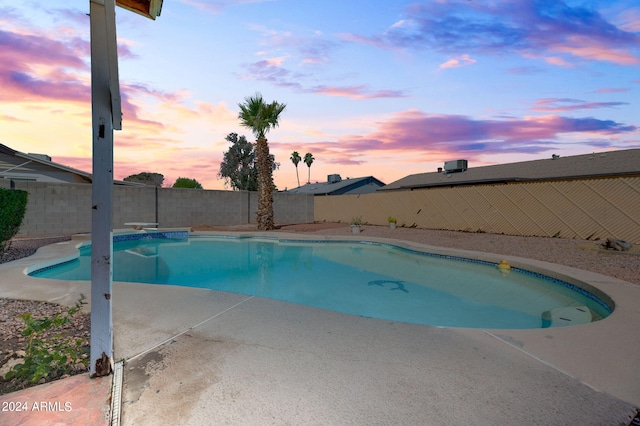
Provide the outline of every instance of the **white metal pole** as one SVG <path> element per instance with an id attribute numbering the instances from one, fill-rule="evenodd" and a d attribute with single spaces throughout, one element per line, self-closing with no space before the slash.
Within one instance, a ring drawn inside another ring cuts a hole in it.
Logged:
<path id="1" fill-rule="evenodd" d="M 109 376 L 113 367 L 113 351 L 112 294 L 112 258 L 113 254 L 112 229 L 113 146 L 113 124 L 110 88 L 109 43 L 116 41 L 108 38 L 108 17 L 115 19 L 114 0 L 98 1 L 90 0 L 91 76 L 92 100 L 92 134 L 93 156 L 92 199 L 92 248 L 91 271 L 91 342 L 90 373 L 91 377 Z"/>

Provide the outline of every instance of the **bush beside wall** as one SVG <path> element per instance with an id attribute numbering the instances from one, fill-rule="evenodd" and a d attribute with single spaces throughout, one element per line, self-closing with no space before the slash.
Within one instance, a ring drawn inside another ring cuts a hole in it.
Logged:
<path id="1" fill-rule="evenodd" d="M 0 188 L 0 252 L 4 251 L 8 241 L 18 232 L 22 223 L 25 213 L 27 202 L 28 192 L 20 190 L 11 190 Z"/>

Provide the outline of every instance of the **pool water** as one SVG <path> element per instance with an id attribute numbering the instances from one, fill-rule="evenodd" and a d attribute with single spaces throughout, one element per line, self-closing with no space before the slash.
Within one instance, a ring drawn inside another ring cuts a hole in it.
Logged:
<path id="1" fill-rule="evenodd" d="M 470 327 L 516 329 L 571 325 L 599 320 L 610 314 L 608 307 L 600 300 L 584 291 L 578 292 L 570 285 L 515 270 L 507 273 L 501 272 L 495 265 L 427 255 L 388 245 L 356 242 L 320 242 L 286 241 L 252 238 L 191 237 L 184 239 L 161 239 L 114 242 L 114 281 L 195 287 L 265 297 L 345 313 L 388 320 L 447 327 Z M 90 280 L 91 251 L 89 247 L 80 249 L 80 256 L 77 260 L 32 273 L 36 277 L 69 280 Z"/>

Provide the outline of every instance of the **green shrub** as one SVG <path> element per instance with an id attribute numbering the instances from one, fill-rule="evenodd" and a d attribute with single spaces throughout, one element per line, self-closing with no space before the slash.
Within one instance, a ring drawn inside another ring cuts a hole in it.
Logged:
<path id="1" fill-rule="evenodd" d="M 61 331 L 61 327 L 71 322 L 71 317 L 81 310 L 86 296 L 82 295 L 74 306 L 51 316 L 38 319 L 34 319 L 30 312 L 20 315 L 26 326 L 22 333 L 27 339 L 24 362 L 14 365 L 5 376 L 6 380 L 16 379 L 20 383 L 20 387 L 26 387 L 30 383 L 38 383 L 42 378 L 46 381 L 56 379 L 79 368 L 84 371 L 88 370 L 89 358 L 89 348 L 83 345 L 83 339 L 77 338 L 65 337 Z M 45 338 L 47 332 L 51 335 Z"/>
<path id="2" fill-rule="evenodd" d="M 21 225 L 26 209 L 28 192 L 20 190 L 11 190 L 0 188 L 0 252 L 4 251 L 8 241 L 17 233 Z"/>
<path id="3" fill-rule="evenodd" d="M 196 180 L 191 178 L 179 177 L 176 181 L 173 186 L 173 188 L 186 188 L 199 189 L 203 189 L 202 185 Z"/>

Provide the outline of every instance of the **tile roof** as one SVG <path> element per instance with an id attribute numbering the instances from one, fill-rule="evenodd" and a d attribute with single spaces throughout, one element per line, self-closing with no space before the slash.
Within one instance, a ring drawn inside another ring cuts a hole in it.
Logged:
<path id="1" fill-rule="evenodd" d="M 466 171 L 453 173 L 441 172 L 433 172 L 410 175 L 382 187 L 378 191 L 461 185 L 537 180 L 571 179 L 612 176 L 635 175 L 640 175 L 640 149 L 630 149 L 563 157 L 542 159 L 522 162 L 476 167 L 469 167 Z"/>

